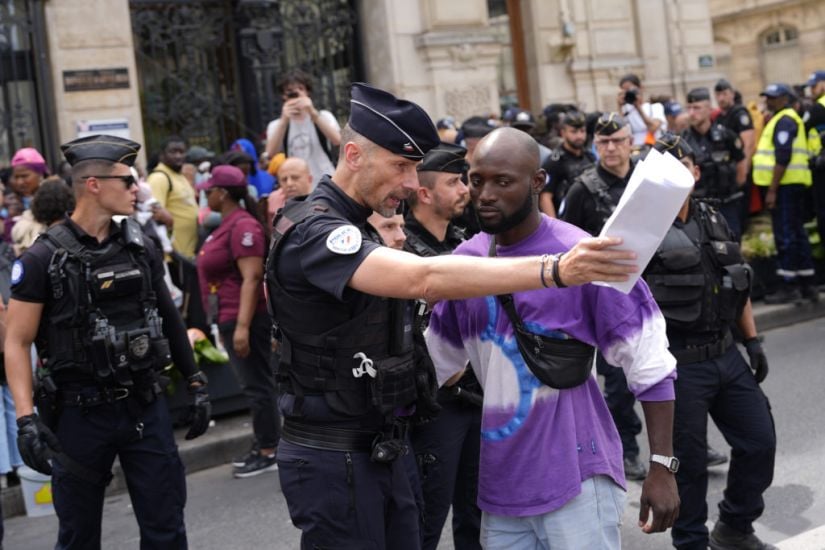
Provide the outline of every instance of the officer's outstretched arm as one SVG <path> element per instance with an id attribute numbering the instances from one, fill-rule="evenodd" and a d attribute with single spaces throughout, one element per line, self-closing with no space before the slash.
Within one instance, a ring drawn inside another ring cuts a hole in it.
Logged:
<path id="1" fill-rule="evenodd" d="M 422 257 L 383 246 L 372 251 L 361 263 L 347 284 L 352 288 L 371 295 L 409 299 L 422 298 L 431 303 L 444 299 L 459 299 L 522 291 L 554 286 L 552 271 L 552 258 L 535 256 L 512 258 L 483 258 L 459 255 L 430 257 Z M 564 286 L 576 286 L 595 281 L 619 282 L 627 280 L 629 274 L 638 271 L 638 266 L 624 263 L 635 260 L 635 253 L 614 248 L 621 244 L 621 239 L 610 237 L 584 238 L 561 257 L 558 266 L 558 275 Z"/>
<path id="2" fill-rule="evenodd" d="M 43 310 L 43 303 L 27 302 L 11 299 L 8 304 L 6 335 L 4 350 L 5 367 L 9 386 L 14 399 L 17 418 L 33 414 L 33 385 L 31 365 L 31 346 L 37 334 Z"/>

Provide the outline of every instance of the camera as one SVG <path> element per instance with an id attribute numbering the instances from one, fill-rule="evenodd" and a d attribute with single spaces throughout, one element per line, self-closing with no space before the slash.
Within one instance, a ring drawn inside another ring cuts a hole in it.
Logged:
<path id="1" fill-rule="evenodd" d="M 285 94 L 288 99 L 293 99 L 299 97 L 299 92 L 295 91 L 290 91 Z"/>
<path id="2" fill-rule="evenodd" d="M 625 91 L 624 98 L 624 103 L 632 105 L 636 103 L 638 95 L 638 89 L 632 88 Z"/>

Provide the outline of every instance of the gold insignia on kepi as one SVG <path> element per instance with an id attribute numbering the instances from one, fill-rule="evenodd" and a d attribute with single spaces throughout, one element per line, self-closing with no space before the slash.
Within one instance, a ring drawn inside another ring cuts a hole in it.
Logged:
<path id="1" fill-rule="evenodd" d="M 109 288 L 113 285 L 114 281 L 111 279 L 103 281 L 103 282 L 100 287 L 101 290 L 105 290 Z"/>
<path id="2" fill-rule="evenodd" d="M 605 113 L 600 116 L 596 122 L 595 129 L 595 134 L 609 136 L 626 126 L 625 119 L 619 114 L 615 112 L 611 112 L 609 113 Z"/>

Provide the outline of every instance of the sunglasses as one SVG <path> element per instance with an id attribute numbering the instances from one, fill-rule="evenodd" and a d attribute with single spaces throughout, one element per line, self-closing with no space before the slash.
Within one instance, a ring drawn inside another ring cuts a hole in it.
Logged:
<path id="1" fill-rule="evenodd" d="M 84 176 L 80 179 L 87 179 L 91 178 L 102 179 L 118 179 L 122 181 L 127 190 L 138 183 L 132 175 L 128 174 L 129 175 L 92 175 Z"/>

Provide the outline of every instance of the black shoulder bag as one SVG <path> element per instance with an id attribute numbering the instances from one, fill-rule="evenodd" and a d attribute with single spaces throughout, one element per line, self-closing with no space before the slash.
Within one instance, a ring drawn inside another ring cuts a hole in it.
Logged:
<path id="1" fill-rule="evenodd" d="M 536 334 L 528 331 L 516 310 L 512 294 L 496 295 L 512 324 L 518 348 L 525 363 L 536 378 L 545 385 L 557 389 L 569 389 L 585 383 L 590 376 L 594 357 L 594 347 L 573 338 L 563 339 Z M 491 237 L 489 257 L 495 257 L 495 238 Z"/>

